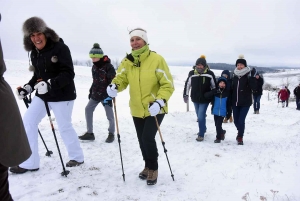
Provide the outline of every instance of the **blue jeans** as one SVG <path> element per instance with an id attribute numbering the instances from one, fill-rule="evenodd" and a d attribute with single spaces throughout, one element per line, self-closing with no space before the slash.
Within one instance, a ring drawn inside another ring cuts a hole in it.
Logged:
<path id="1" fill-rule="evenodd" d="M 251 106 L 246 107 L 236 106 L 234 105 L 232 106 L 233 110 L 234 123 L 238 131 L 238 135 L 239 137 L 243 137 L 245 128 L 245 120 L 250 107 Z"/>
<path id="2" fill-rule="evenodd" d="M 253 107 L 254 105 L 254 111 L 259 111 L 260 107 L 260 103 L 261 95 L 253 95 L 254 102 Z"/>
<path id="3" fill-rule="evenodd" d="M 206 132 L 206 114 L 207 108 L 209 104 L 210 103 L 196 103 L 194 102 L 195 111 L 197 115 L 198 119 L 198 123 L 199 131 L 198 135 L 202 137 L 204 137 L 204 133 Z"/>

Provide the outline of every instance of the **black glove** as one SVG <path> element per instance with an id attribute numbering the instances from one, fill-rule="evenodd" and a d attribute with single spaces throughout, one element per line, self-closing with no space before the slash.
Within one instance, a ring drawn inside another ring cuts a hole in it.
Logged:
<path id="1" fill-rule="evenodd" d="M 251 77 L 255 77 L 257 73 L 256 69 L 254 68 L 252 68 L 251 73 Z"/>

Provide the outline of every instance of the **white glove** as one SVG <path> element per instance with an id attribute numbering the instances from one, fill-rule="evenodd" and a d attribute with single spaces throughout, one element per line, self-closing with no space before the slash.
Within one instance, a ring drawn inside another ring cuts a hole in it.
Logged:
<path id="1" fill-rule="evenodd" d="M 151 116 L 156 116 L 159 112 L 161 108 L 165 106 L 165 105 L 164 101 L 160 99 L 161 100 L 156 100 L 151 106 L 150 104 L 148 109 Z"/>
<path id="2" fill-rule="evenodd" d="M 118 92 L 117 87 L 115 84 L 110 84 L 112 85 L 108 85 L 107 89 L 106 89 L 108 96 L 112 97 L 112 98 L 116 97 Z"/>
<path id="3" fill-rule="evenodd" d="M 41 81 L 37 83 L 34 87 L 34 89 L 36 89 L 39 95 L 40 94 L 46 94 L 48 91 L 48 84 L 50 87 L 50 84 L 44 81 Z"/>
<path id="4" fill-rule="evenodd" d="M 24 99 L 25 96 L 32 92 L 32 89 L 30 85 L 27 84 L 23 86 L 25 87 L 21 88 L 22 87 L 17 88 L 16 93 L 17 97 L 21 100 Z"/>

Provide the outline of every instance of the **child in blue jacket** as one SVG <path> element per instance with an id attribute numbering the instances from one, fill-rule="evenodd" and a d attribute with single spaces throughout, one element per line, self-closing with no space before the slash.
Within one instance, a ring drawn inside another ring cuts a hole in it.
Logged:
<path id="1" fill-rule="evenodd" d="M 223 140 L 225 139 L 225 135 L 226 131 L 222 129 L 222 125 L 224 117 L 226 117 L 227 112 L 230 108 L 231 101 L 229 100 L 230 98 L 230 90 L 226 87 L 227 83 L 227 79 L 226 78 L 221 76 L 218 80 L 217 85 L 218 87 L 213 90 L 209 92 L 205 93 L 205 98 L 210 99 L 212 99 L 212 114 L 214 115 L 214 119 L 216 128 L 217 135 L 216 136 L 216 140 L 213 141 L 216 143 L 220 143 L 222 139 Z"/>

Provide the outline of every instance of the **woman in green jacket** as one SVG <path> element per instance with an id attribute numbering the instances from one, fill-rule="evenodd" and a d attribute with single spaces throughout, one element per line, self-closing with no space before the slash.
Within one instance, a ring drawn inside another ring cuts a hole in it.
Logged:
<path id="1" fill-rule="evenodd" d="M 130 84 L 130 102 L 129 102 L 131 113 L 136 130 L 139 143 L 145 165 L 144 170 L 138 174 L 141 179 L 146 179 L 148 185 L 153 185 L 157 183 L 158 169 L 158 161 L 157 163 L 158 153 L 155 138 L 158 129 L 156 124 L 155 115 L 160 126 L 166 112 L 168 112 L 167 103 L 174 90 L 173 79 L 166 63 L 163 57 L 149 49 L 148 42 L 147 33 L 144 29 L 136 28 L 129 32 L 132 52 L 123 59 L 118 69 L 116 76 L 112 81 L 112 84 L 107 87 L 107 92 L 110 97 L 116 97 L 118 92 L 123 91 Z"/>

